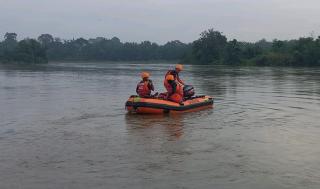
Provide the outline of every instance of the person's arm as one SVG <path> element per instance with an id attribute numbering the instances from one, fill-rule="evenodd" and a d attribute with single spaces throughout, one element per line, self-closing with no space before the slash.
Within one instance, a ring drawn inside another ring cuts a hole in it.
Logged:
<path id="1" fill-rule="evenodd" d="M 177 73 L 176 78 L 177 76 L 177 81 L 183 85 L 185 85 L 183 79 L 182 81 Z"/>
<path id="2" fill-rule="evenodd" d="M 154 86 L 152 80 L 149 80 L 148 86 L 151 91 L 154 91 Z"/>
<path id="3" fill-rule="evenodd" d="M 139 83 L 136 88 L 136 92 L 138 95 L 138 89 Z"/>
<path id="4" fill-rule="evenodd" d="M 171 95 L 175 93 L 176 92 L 176 88 L 177 84 L 176 85 L 175 81 L 169 81 L 167 82 L 171 85 L 172 89 L 172 93 L 168 95 Z"/>

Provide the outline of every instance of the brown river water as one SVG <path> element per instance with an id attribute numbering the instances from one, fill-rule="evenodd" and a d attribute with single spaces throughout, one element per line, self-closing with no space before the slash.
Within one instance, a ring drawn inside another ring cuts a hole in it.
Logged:
<path id="1" fill-rule="evenodd" d="M 209 66 L 201 65 L 196 66 L 186 65 L 181 77 L 189 84 L 194 85 L 197 94 L 207 94 L 215 97 L 215 109 L 177 115 L 156 116 L 127 114 L 124 105 L 129 95 L 134 94 L 140 71 L 150 71 L 156 90 L 162 92 L 164 88 L 162 82 L 166 70 L 173 66 L 162 62 L 136 63 L 122 63 L 50 63 L 46 65 L 20 66 L 0 65 L 0 189 L 40 189 L 125 188 L 136 189 L 147 188 L 212 188 L 225 189 L 238 188 L 245 189 L 320 188 L 320 68 L 240 67 Z"/>

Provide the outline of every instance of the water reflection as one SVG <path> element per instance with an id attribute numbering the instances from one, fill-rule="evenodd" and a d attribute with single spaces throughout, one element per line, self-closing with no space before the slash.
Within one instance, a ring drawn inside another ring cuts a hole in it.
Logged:
<path id="1" fill-rule="evenodd" d="M 214 96 L 219 99 L 220 98 L 225 98 L 228 92 L 233 93 L 238 92 L 235 90 L 239 84 L 239 83 L 244 75 L 245 70 L 243 68 L 239 68 L 223 66 L 201 65 L 190 65 L 189 70 L 185 70 L 190 72 L 190 78 L 192 79 L 192 83 L 195 87 L 197 93 L 205 94 L 209 95 Z"/>
<path id="2" fill-rule="evenodd" d="M 156 134 L 164 134 L 171 139 L 179 139 L 183 134 L 184 133 L 183 128 L 184 125 L 183 120 L 183 115 L 179 114 L 163 115 L 146 115 L 132 114 L 128 113 L 125 117 L 126 125 L 127 123 L 127 128 L 129 132 L 144 132 L 144 131 L 140 129 L 149 129 L 153 128 L 156 130 L 161 130 L 161 132 Z"/>

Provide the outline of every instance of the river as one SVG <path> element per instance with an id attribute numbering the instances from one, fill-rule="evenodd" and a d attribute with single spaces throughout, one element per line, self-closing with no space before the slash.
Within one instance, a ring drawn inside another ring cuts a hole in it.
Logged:
<path id="1" fill-rule="evenodd" d="M 214 108 L 194 113 L 158 116 L 127 114 L 124 105 L 130 95 L 134 94 L 140 71 L 149 71 L 157 92 L 165 90 L 162 83 L 165 72 L 174 65 L 161 62 L 138 63 L 140 62 L 120 63 L 52 63 L 40 65 L 24 65 L 16 66 L 0 65 L 0 189 L 21 188 L 25 189 L 62 188 L 128 188 L 132 189 L 151 188 L 217 188 L 221 189 L 242 188 L 268 189 L 297 188 L 320 188 L 320 124 L 319 120 L 320 106 L 320 68 L 242 67 L 209 66 L 203 65 L 192 66 L 187 64 L 180 76 L 189 84 L 194 85 L 197 94 L 207 94 L 215 97 Z"/>

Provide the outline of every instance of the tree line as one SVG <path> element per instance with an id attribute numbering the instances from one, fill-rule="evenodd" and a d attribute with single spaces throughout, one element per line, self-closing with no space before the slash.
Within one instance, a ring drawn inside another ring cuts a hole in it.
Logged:
<path id="1" fill-rule="evenodd" d="M 26 39 L 19 41 L 17 41 L 17 34 L 15 33 L 6 33 L 4 37 L 4 41 L 0 42 L 0 62 L 5 63 L 11 62 L 24 63 L 43 63 L 48 61 L 45 49 L 41 45 L 37 40 L 33 39 Z"/>
<path id="2" fill-rule="evenodd" d="M 201 33 L 199 39 L 187 44 L 177 40 L 168 42 L 162 45 L 148 41 L 144 41 L 140 43 L 130 42 L 121 42 L 119 38 L 115 37 L 109 39 L 102 37 L 87 39 L 81 38 L 69 40 L 64 40 L 56 38 L 49 34 L 42 34 L 36 39 L 25 39 L 18 41 L 16 33 L 6 33 L 3 41 L 0 41 L 0 62 L 8 63 L 13 62 L 41 63 L 51 61 L 133 61 L 156 60 L 179 60 L 184 63 L 197 64 L 245 65 L 274 66 L 320 66 L 320 35 L 318 38 L 310 37 L 302 37 L 298 39 L 290 40 L 278 40 L 268 41 L 264 39 L 253 43 L 237 41 L 236 39 L 230 40 L 222 33 L 213 29 L 209 29 Z"/>
<path id="3" fill-rule="evenodd" d="M 236 65 L 247 65 L 270 66 L 320 66 L 320 35 L 318 38 L 310 37 L 302 37 L 298 39 L 290 40 L 274 40 L 270 43 L 264 39 L 254 43 L 240 42 L 235 39 L 229 41 L 221 32 L 210 29 L 201 33 L 200 38 L 192 43 L 192 51 L 182 60 L 185 62 L 203 64 L 213 64 Z"/>
<path id="4" fill-rule="evenodd" d="M 115 37 L 110 39 L 99 37 L 92 39 L 87 39 L 81 38 L 69 40 L 62 40 L 59 38 L 55 38 L 49 34 L 42 34 L 36 39 L 25 39 L 18 42 L 17 39 L 17 34 L 13 33 L 6 33 L 4 41 L 0 42 L 0 61 L 5 62 L 30 62 L 37 63 L 51 61 L 84 61 L 88 60 L 95 61 L 134 61 L 157 60 L 178 60 L 185 56 L 191 49 L 191 45 L 183 43 L 177 40 L 168 42 L 166 44 L 162 45 L 148 41 L 144 41 L 140 43 L 130 42 L 121 42 L 119 38 Z"/>

